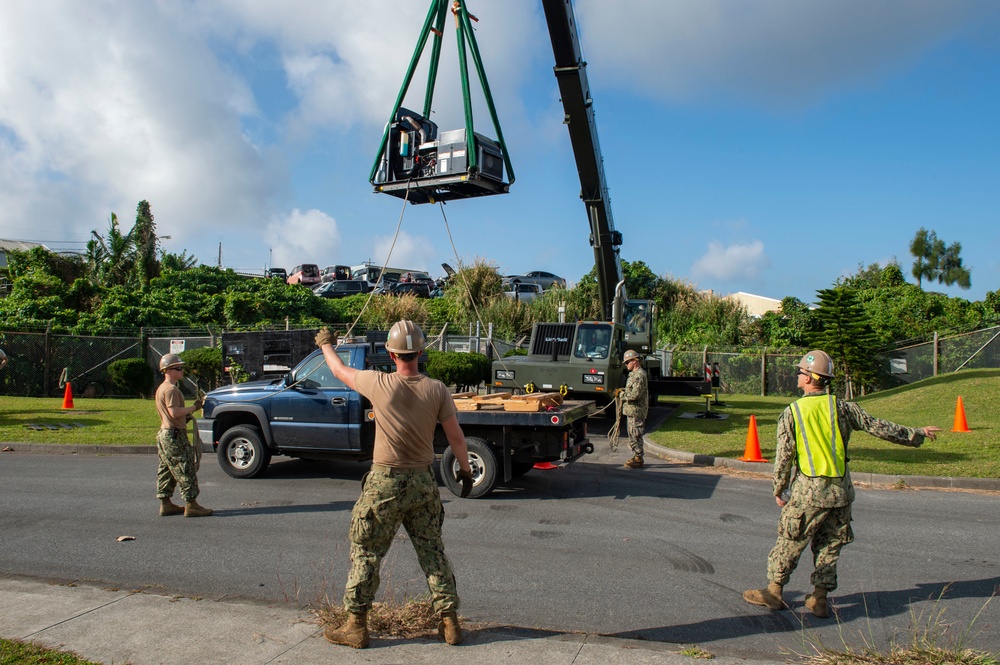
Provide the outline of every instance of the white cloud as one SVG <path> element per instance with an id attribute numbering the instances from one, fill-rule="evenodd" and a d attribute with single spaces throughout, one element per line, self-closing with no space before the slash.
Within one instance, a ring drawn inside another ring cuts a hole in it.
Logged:
<path id="1" fill-rule="evenodd" d="M 341 245 L 341 237 L 336 220 L 321 211 L 313 209 L 303 212 L 295 208 L 285 217 L 271 221 L 264 232 L 265 241 L 269 244 L 272 266 L 283 267 L 289 271 L 296 265 L 304 263 L 316 263 L 320 268 L 336 263 L 335 257 L 343 256 L 346 252 Z"/>
<path id="2" fill-rule="evenodd" d="M 223 232 L 242 226 L 266 210 L 281 161 L 246 140 L 240 126 L 241 114 L 256 112 L 245 84 L 221 67 L 205 44 L 150 3 L 108 2 L 54 2 L 3 3 L 0 13 L 0 137 L 0 226 L 23 227 L 27 220 L 50 231 L 85 240 L 91 229 L 99 228 L 113 211 L 129 226 L 139 200 L 149 199 L 161 233 L 172 235 L 174 244 L 182 246 L 209 228 Z"/>
<path id="3" fill-rule="evenodd" d="M 601 80 L 651 97 L 675 101 L 733 95 L 768 105 L 808 102 L 842 84 L 868 83 L 904 61 L 915 59 L 927 48 L 970 28 L 989 32 L 984 24 L 996 25 L 1000 7 L 994 0 L 943 2 L 936 0 L 838 0 L 834 2 L 768 2 L 757 0 L 632 0 L 624 11 L 621 4 L 604 0 L 576 0 L 586 57 L 600 64 Z M 627 35 L 628 48 L 621 47 Z"/>
<path id="4" fill-rule="evenodd" d="M 428 239 L 420 236 L 413 236 L 401 231 L 393 242 L 393 236 L 381 236 L 374 239 L 373 255 L 370 260 L 374 263 L 398 267 L 437 272 L 430 267 L 435 265 L 434 258 L 438 256 L 438 251 Z"/>
<path id="5" fill-rule="evenodd" d="M 760 275 L 762 270 L 770 266 L 770 260 L 765 254 L 763 242 L 757 240 L 746 244 L 734 244 L 727 246 L 718 241 L 710 241 L 707 252 L 693 264 L 691 271 L 696 278 L 703 279 L 753 279 Z"/>

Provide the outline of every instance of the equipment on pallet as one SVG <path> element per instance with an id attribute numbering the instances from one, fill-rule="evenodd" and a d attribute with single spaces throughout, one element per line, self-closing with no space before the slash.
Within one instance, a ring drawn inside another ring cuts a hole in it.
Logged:
<path id="1" fill-rule="evenodd" d="M 403 198 L 415 204 L 507 193 L 514 176 L 471 22 L 477 19 L 469 13 L 463 0 L 432 0 L 420 37 L 386 127 L 369 177 L 375 191 Z M 430 120 L 445 20 L 449 11 L 454 13 L 464 108 L 465 127 L 440 132 L 437 124 Z M 497 136 L 495 140 L 475 132 L 468 72 L 467 48 L 472 57 Z M 428 79 L 423 109 L 420 113 L 401 107 L 428 38 L 432 32 L 433 38 Z M 504 181 L 504 169 L 510 181 Z"/>

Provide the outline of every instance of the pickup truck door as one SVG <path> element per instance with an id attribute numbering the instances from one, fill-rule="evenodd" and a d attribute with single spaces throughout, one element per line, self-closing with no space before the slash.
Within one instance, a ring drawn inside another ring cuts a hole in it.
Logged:
<path id="1" fill-rule="evenodd" d="M 361 397 L 333 375 L 320 352 L 308 358 L 294 370 L 294 374 L 289 377 L 294 383 L 293 387 L 279 393 L 272 398 L 271 429 L 282 448 L 325 450 L 361 450 L 360 428 L 362 421 Z M 338 351 L 345 363 L 349 363 L 349 350 Z"/>

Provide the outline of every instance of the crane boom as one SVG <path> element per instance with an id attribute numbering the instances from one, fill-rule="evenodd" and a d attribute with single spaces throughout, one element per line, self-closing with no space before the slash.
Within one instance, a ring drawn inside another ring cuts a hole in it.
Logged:
<path id="1" fill-rule="evenodd" d="M 581 185 L 581 198 L 586 206 L 590 227 L 590 243 L 594 250 L 600 304 L 604 320 L 613 320 L 615 289 L 622 277 L 619 248 L 622 243 L 621 233 L 615 230 L 589 86 L 586 70 L 587 63 L 583 59 L 571 0 L 542 0 L 555 61 L 554 71 L 558 83 L 565 116 L 564 121 L 568 127 Z"/>

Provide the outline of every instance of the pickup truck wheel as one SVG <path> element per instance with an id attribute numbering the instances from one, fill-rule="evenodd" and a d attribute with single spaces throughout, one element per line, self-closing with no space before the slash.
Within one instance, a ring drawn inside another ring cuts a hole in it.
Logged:
<path id="1" fill-rule="evenodd" d="M 252 478 L 260 476 L 268 467 L 271 457 L 271 452 L 265 444 L 260 428 L 250 425 L 236 425 L 227 430 L 220 439 L 217 451 L 218 460 L 224 472 L 234 478 Z"/>
<path id="2" fill-rule="evenodd" d="M 498 475 L 498 467 L 496 455 L 486 441 L 477 437 L 466 437 L 470 464 L 473 475 L 473 488 L 468 498 L 481 498 L 487 496 L 495 487 Z M 461 482 L 455 479 L 460 467 L 456 458 L 449 445 L 442 457 L 440 469 L 443 482 L 454 495 L 460 496 L 462 488 Z"/>

